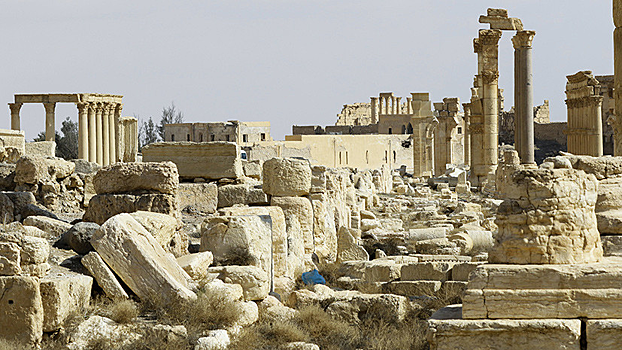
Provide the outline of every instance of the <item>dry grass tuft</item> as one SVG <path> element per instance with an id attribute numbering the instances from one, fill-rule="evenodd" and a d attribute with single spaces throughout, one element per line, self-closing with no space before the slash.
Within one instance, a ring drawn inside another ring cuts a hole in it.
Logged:
<path id="1" fill-rule="evenodd" d="M 113 302 L 110 308 L 110 318 L 118 323 L 126 324 L 131 322 L 135 320 L 140 314 L 139 308 L 137 303 L 132 300 L 117 300 Z"/>
<path id="2" fill-rule="evenodd" d="M 294 320 L 301 328 L 309 333 L 312 343 L 319 345 L 321 349 L 343 349 L 343 350 L 359 348 L 360 336 L 356 327 L 340 320 L 335 319 L 318 306 L 309 306 L 299 310 Z"/>

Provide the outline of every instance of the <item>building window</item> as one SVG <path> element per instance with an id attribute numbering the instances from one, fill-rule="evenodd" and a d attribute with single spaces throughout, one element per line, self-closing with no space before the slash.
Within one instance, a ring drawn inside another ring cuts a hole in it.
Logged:
<path id="1" fill-rule="evenodd" d="M 171 134 L 171 141 L 174 142 L 175 140 L 175 135 L 173 134 Z"/>
<path id="2" fill-rule="evenodd" d="M 384 156 L 385 163 L 388 163 L 388 153 L 385 149 L 385 158 Z"/>
<path id="3" fill-rule="evenodd" d="M 404 125 L 402 125 L 402 134 L 406 134 L 406 126 Z"/>
<path id="4" fill-rule="evenodd" d="M 339 163 L 341 166 L 342 162 L 342 152 L 339 152 Z"/>
<path id="5" fill-rule="evenodd" d="M 199 135 L 199 142 L 203 142 L 203 135 L 201 132 Z"/>
<path id="6" fill-rule="evenodd" d="M 392 134 L 392 128 L 389 128 L 388 130 L 388 134 Z"/>
<path id="7" fill-rule="evenodd" d="M 213 141 L 215 141 L 215 135 L 211 134 L 210 136 L 210 140 Z"/>
<path id="8" fill-rule="evenodd" d="M 396 160 L 396 151 L 393 151 L 393 161 L 395 164 Z"/>
<path id="9" fill-rule="evenodd" d="M 366 157 L 365 155 L 366 159 L 366 163 L 369 164 L 369 152 L 370 151 L 366 150 Z"/>
<path id="10" fill-rule="evenodd" d="M 407 134 L 413 134 L 413 128 L 411 123 L 409 123 L 407 129 Z"/>
<path id="11" fill-rule="evenodd" d="M 243 142 L 248 142 L 248 134 L 243 134 Z"/>
<path id="12" fill-rule="evenodd" d="M 346 150 L 345 155 L 345 160 L 346 164 L 349 164 L 348 157 L 348 153 Z"/>
<path id="13" fill-rule="evenodd" d="M 457 129 L 457 133 L 460 134 L 462 134 L 462 127 L 458 127 Z"/>
<path id="14" fill-rule="evenodd" d="M 230 141 L 230 135 L 226 135 L 225 137 L 226 141 Z"/>
<path id="15" fill-rule="evenodd" d="M 260 136 L 261 141 L 265 141 L 266 139 L 266 135 L 265 133 L 261 133 Z"/>

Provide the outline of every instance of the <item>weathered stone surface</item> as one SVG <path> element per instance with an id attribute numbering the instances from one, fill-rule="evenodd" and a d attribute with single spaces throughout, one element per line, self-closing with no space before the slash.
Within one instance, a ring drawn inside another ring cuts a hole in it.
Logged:
<path id="1" fill-rule="evenodd" d="M 38 278 L 19 276 L 1 276 L 0 281 L 0 338 L 19 341 L 34 347 L 42 340 L 44 314 Z"/>
<path id="2" fill-rule="evenodd" d="M 539 264 L 543 263 L 558 264 L 597 262 L 602 256 L 602 248 L 596 224 L 594 209 L 597 197 L 597 182 L 594 175 L 571 169 L 520 170 L 511 174 L 507 184 L 500 190 L 508 196 L 498 209 L 496 223 L 499 229 L 494 249 L 490 253 L 489 258 L 490 262 L 522 264 Z"/>
<path id="3" fill-rule="evenodd" d="M 237 184 L 233 185 L 226 185 L 218 188 L 218 208 L 229 207 L 237 204 L 248 205 L 264 205 L 268 203 L 267 195 L 260 189 L 248 184 Z"/>
<path id="4" fill-rule="evenodd" d="M 308 161 L 288 158 L 273 158 L 264 162 L 263 169 L 263 181 L 264 179 L 263 189 L 265 193 L 275 196 L 300 196 L 308 194 L 311 188 L 311 170 Z"/>
<path id="5" fill-rule="evenodd" d="M 248 177 L 260 180 L 262 179 L 263 166 L 262 162 L 258 160 L 253 160 L 255 161 L 248 161 L 242 162 L 243 166 L 244 174 L 247 178 Z"/>
<path id="6" fill-rule="evenodd" d="M 110 219 L 95 232 L 91 240 L 92 245 L 106 263 L 125 283 L 139 298 L 146 300 L 158 300 L 165 304 L 181 299 L 195 299 L 196 295 L 188 288 L 189 277 L 171 256 L 167 254 L 151 234 L 129 214 L 120 214 Z"/>
<path id="7" fill-rule="evenodd" d="M 48 234 L 48 238 L 58 237 L 68 230 L 73 226 L 66 222 L 58 220 L 44 216 L 29 216 L 22 222 L 26 226 L 32 226 L 36 227 L 40 229 Z"/>
<path id="8" fill-rule="evenodd" d="M 4 224 L 9 223 L 15 221 L 14 215 L 15 213 L 15 208 L 13 202 L 9 198 L 9 197 L 5 195 L 0 193 L 0 222 Z"/>
<path id="9" fill-rule="evenodd" d="M 272 253 L 274 268 L 274 277 L 291 276 L 288 273 L 287 263 L 288 253 L 288 240 L 286 228 L 285 218 L 282 208 L 275 206 L 271 206 L 267 207 L 236 207 L 221 209 L 219 212 L 226 216 L 255 215 L 269 215 L 271 219 Z"/>
<path id="10" fill-rule="evenodd" d="M 15 177 L 14 181 L 18 184 L 35 184 L 67 177 L 75 171 L 75 164 L 64 160 L 60 158 L 46 158 L 34 156 L 24 156 L 16 163 L 15 172 Z"/>
<path id="11" fill-rule="evenodd" d="M 121 213 L 132 213 L 138 211 L 145 211 L 159 213 L 174 216 L 178 216 L 177 200 L 175 196 L 166 194 L 146 194 L 142 195 L 124 194 L 105 194 L 93 196 L 82 220 L 102 224 L 111 217 Z"/>
<path id="12" fill-rule="evenodd" d="M 130 298 L 123 288 L 110 268 L 105 263 L 101 257 L 97 252 L 90 252 L 81 259 L 82 264 L 91 274 L 95 279 L 97 283 L 103 290 L 108 297 L 112 299 L 125 299 Z"/>
<path id="13" fill-rule="evenodd" d="M 327 194 L 323 193 L 315 193 L 310 195 L 310 198 L 313 210 L 313 239 L 315 248 L 315 252 L 321 264 L 335 262 L 337 254 L 337 230 L 335 216 L 336 206 L 333 199 Z"/>
<path id="14" fill-rule="evenodd" d="M 620 345 L 620 339 L 622 339 L 622 320 L 618 319 L 605 319 L 601 320 L 586 320 L 587 325 L 586 329 L 588 349 L 617 349 Z"/>
<path id="15" fill-rule="evenodd" d="M 22 265 L 33 264 L 39 264 L 46 263 L 50 254 L 50 247 L 49 243 L 45 239 L 37 237 L 25 236 L 25 235 L 21 237 L 21 261 Z"/>
<path id="16" fill-rule="evenodd" d="M 133 218 L 152 234 L 152 235 L 161 246 L 166 247 L 173 237 L 179 225 L 178 220 L 174 217 L 164 214 L 145 211 L 137 211 L 130 214 Z"/>
<path id="17" fill-rule="evenodd" d="M 206 293 L 221 295 L 226 298 L 231 300 L 238 301 L 242 300 L 243 296 L 243 290 L 242 286 L 238 284 L 234 284 L 226 283 L 219 279 L 216 279 L 206 284 L 203 288 Z"/>
<path id="18" fill-rule="evenodd" d="M 218 202 L 218 188 L 216 184 L 212 183 L 180 183 L 178 191 L 179 209 L 183 210 L 187 208 L 191 208 L 197 211 L 207 213 L 214 213 L 216 210 Z"/>
<path id="19" fill-rule="evenodd" d="M 17 275 L 21 274 L 22 270 L 20 266 L 21 264 L 21 250 L 19 245 L 15 243 L 11 242 L 0 242 L 0 276 L 8 276 Z"/>
<path id="20" fill-rule="evenodd" d="M 610 235 L 612 236 L 606 235 L 608 236 L 601 236 L 602 243 L 604 252 L 604 256 L 615 256 L 619 257 L 622 256 L 622 235 Z"/>
<path id="21" fill-rule="evenodd" d="M 179 171 L 179 176 L 183 179 L 203 178 L 207 179 L 238 178 L 243 175 L 242 162 L 241 162 L 239 146 L 235 143 L 229 142 L 204 142 L 200 143 L 186 142 L 167 142 L 150 144 L 142 149 L 143 161 L 150 162 L 171 161 L 176 164 Z"/>
<path id="22" fill-rule="evenodd" d="M 212 252 L 207 251 L 197 253 L 185 255 L 177 258 L 177 263 L 187 272 L 189 276 L 196 280 L 200 280 L 206 277 L 209 267 L 213 261 L 213 257 Z"/>
<path id="23" fill-rule="evenodd" d="M 452 280 L 457 281 L 468 281 L 469 275 L 471 272 L 475 270 L 478 266 L 482 264 L 481 262 L 464 262 L 462 263 L 457 263 L 453 265 L 451 275 Z"/>
<path id="24" fill-rule="evenodd" d="M 146 191 L 158 193 L 176 195 L 179 183 L 179 177 L 176 165 L 171 162 L 152 163 L 146 162 L 144 163 L 117 163 L 105 167 L 98 171 L 93 180 L 94 187 L 97 194 L 119 194 Z"/>
<path id="25" fill-rule="evenodd" d="M 351 230 L 343 226 L 339 230 L 338 234 L 337 247 L 337 262 L 340 263 L 345 261 L 358 260 L 369 260 L 369 255 L 366 250 L 362 247 L 358 245 L 357 241 L 351 233 L 352 228 Z"/>
<path id="26" fill-rule="evenodd" d="M 68 318 L 76 314 L 83 314 L 88 308 L 90 300 L 93 279 L 89 276 L 73 273 L 64 273 L 46 276 L 40 280 L 40 289 L 44 313 L 43 332 L 51 332 L 60 329 Z"/>
<path id="27" fill-rule="evenodd" d="M 281 207 L 284 213 L 285 217 L 291 215 L 295 216 L 300 224 L 300 229 L 301 227 L 304 243 L 305 253 L 309 254 L 313 252 L 314 248 L 313 237 L 313 209 L 310 199 L 303 197 L 272 197 L 271 201 L 271 205 Z"/>
<path id="28" fill-rule="evenodd" d="M 622 210 L 616 209 L 612 209 L 614 210 L 609 210 L 598 212 L 596 214 L 598 230 L 599 230 L 600 234 L 615 234 L 622 235 Z"/>
<path id="29" fill-rule="evenodd" d="M 99 229 L 100 225 L 90 222 L 81 222 L 76 224 L 67 231 L 64 235 L 62 240 L 72 249 L 79 254 L 83 255 L 88 253 L 93 250 L 93 248 L 90 242 L 91 238 L 96 230 Z"/>
<path id="30" fill-rule="evenodd" d="M 383 292 L 393 294 L 405 296 L 414 296 L 433 295 L 441 289 L 442 282 L 438 281 L 395 281 L 383 284 Z"/>
<path id="31" fill-rule="evenodd" d="M 212 251 L 215 261 L 223 264 L 250 265 L 259 267 L 269 274 L 272 270 L 272 257 L 271 219 L 268 215 L 254 215 L 252 216 L 226 216 L 207 218 L 202 225 L 200 251 Z"/>
<path id="32" fill-rule="evenodd" d="M 218 273 L 218 278 L 224 281 L 225 283 L 238 284 L 242 286 L 245 300 L 262 300 L 267 296 L 270 291 L 271 284 L 268 274 L 260 268 L 253 266 L 227 266 L 213 267 L 209 268 L 209 273 Z"/>
<path id="33" fill-rule="evenodd" d="M 620 260 L 616 258 L 607 258 L 603 263 L 566 265 L 506 265 L 486 264 L 479 266 L 472 274 L 463 301 L 463 319 L 490 318 L 527 319 L 586 317 L 591 318 L 622 318 L 622 292 L 619 287 L 622 276 L 622 270 L 619 266 Z M 520 305 L 519 309 L 512 306 Z"/>
<path id="34" fill-rule="evenodd" d="M 300 342 L 291 342 L 282 346 L 280 349 L 285 350 L 320 350 L 320 347 L 317 345 L 312 343 Z"/>
<path id="35" fill-rule="evenodd" d="M 457 320 L 428 320 L 429 328 L 428 338 L 430 341 L 430 350 L 504 349 L 529 350 L 536 349 L 567 350 L 580 350 L 580 340 L 581 321 L 576 319 L 572 320 L 556 320 L 552 319 L 540 320 Z"/>
<path id="36" fill-rule="evenodd" d="M 0 190 L 5 191 L 12 191 L 15 187 L 14 176 L 15 178 L 15 165 L 13 164 L 0 163 Z"/>
<path id="37" fill-rule="evenodd" d="M 287 257 L 286 261 L 287 267 L 287 275 L 295 279 L 301 276 L 302 273 L 305 272 L 305 254 L 303 234 L 299 221 L 293 214 L 285 217 L 287 240 Z"/>
<path id="38" fill-rule="evenodd" d="M 401 280 L 405 281 L 430 280 L 443 281 L 451 280 L 451 270 L 455 263 L 451 262 L 421 262 L 419 263 L 409 264 L 402 266 L 401 273 Z"/>
<path id="39" fill-rule="evenodd" d="M 69 161 L 73 162 L 75 165 L 75 173 L 90 174 L 94 174 L 102 168 L 100 165 L 94 162 L 90 162 L 83 159 L 74 159 Z"/>
<path id="40" fill-rule="evenodd" d="M 194 350 L 226 350 L 230 343 L 230 339 L 229 335 L 227 331 L 223 329 L 209 331 L 207 335 L 198 339 Z"/>
<path id="41" fill-rule="evenodd" d="M 66 346 L 70 350 L 81 350 L 89 348 L 89 344 L 110 342 L 116 346 L 126 347 L 141 336 L 132 329 L 130 325 L 118 324 L 114 321 L 105 317 L 95 315 L 91 315 L 88 319 L 78 325 L 70 334 L 71 342 Z"/>

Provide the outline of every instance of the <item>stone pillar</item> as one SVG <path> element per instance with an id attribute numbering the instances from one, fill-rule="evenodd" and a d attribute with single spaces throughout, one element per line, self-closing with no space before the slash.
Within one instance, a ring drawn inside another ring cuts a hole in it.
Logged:
<path id="1" fill-rule="evenodd" d="M 379 123 L 378 122 L 378 97 L 371 97 L 371 124 Z"/>
<path id="2" fill-rule="evenodd" d="M 22 104 L 20 103 L 8 103 L 9 106 L 11 114 L 11 130 L 21 130 L 20 121 L 20 111 Z"/>
<path id="3" fill-rule="evenodd" d="M 412 101 L 412 97 L 407 97 L 407 113 L 408 115 L 412 115 L 413 114 Z"/>
<path id="4" fill-rule="evenodd" d="M 463 103 L 464 115 L 464 163 L 466 166 L 470 166 L 471 158 L 471 142 L 470 123 L 471 107 L 471 103 Z"/>
<path id="5" fill-rule="evenodd" d="M 109 118 L 110 118 L 109 124 L 110 132 L 109 130 L 110 138 L 110 163 L 112 164 L 118 161 L 118 151 L 119 147 L 118 142 L 118 124 L 122 109 L 122 104 L 118 103 L 113 105 Z"/>
<path id="6" fill-rule="evenodd" d="M 483 179 L 488 178 L 488 174 L 494 174 L 496 170 L 498 161 L 498 80 L 499 76 L 498 65 L 498 42 L 501 37 L 501 30 L 479 30 L 479 41 L 481 45 L 481 49 L 480 53 L 483 63 L 481 76 L 482 80 L 483 133 L 482 144 L 482 157 L 479 168 L 474 169 L 480 181 L 477 182 L 481 184 Z"/>
<path id="7" fill-rule="evenodd" d="M 395 109 L 395 113 L 393 114 L 401 114 L 401 97 L 396 97 L 395 100 L 396 104 Z"/>
<path id="8" fill-rule="evenodd" d="M 568 113 L 568 126 L 566 131 L 568 142 L 568 152 L 579 155 L 588 155 L 598 157 L 603 155 L 602 128 L 602 114 L 601 109 L 603 98 L 600 94 L 600 84 L 591 73 L 591 71 L 581 71 L 575 74 L 567 76 L 566 93 L 567 98 L 566 101 Z"/>
<path id="9" fill-rule="evenodd" d="M 614 87 L 615 109 L 615 114 L 611 120 L 611 124 L 614 130 L 614 156 L 622 156 L 622 72 L 622 0 L 613 0 L 613 20 L 615 28 L 614 33 Z"/>
<path id="10" fill-rule="evenodd" d="M 391 113 L 389 114 L 397 114 L 396 99 L 396 97 L 395 96 L 391 96 Z"/>
<path id="11" fill-rule="evenodd" d="M 102 103 L 96 103 L 96 114 L 95 118 L 96 134 L 96 161 L 99 165 L 103 165 L 103 133 L 102 116 L 104 107 Z"/>
<path id="12" fill-rule="evenodd" d="M 96 107 L 97 107 L 95 103 L 88 103 L 88 162 L 96 162 L 97 157 L 97 153 L 96 126 Z"/>
<path id="13" fill-rule="evenodd" d="M 532 43 L 535 35 L 535 31 L 518 31 L 512 40 L 515 51 L 515 139 L 517 143 L 517 149 L 522 164 L 535 164 L 534 151 L 534 127 L 533 104 L 533 86 L 532 61 Z"/>
<path id="14" fill-rule="evenodd" d="M 102 108 L 102 151 L 103 155 L 102 160 L 102 165 L 106 166 L 110 164 L 110 135 L 109 118 L 111 114 L 111 107 L 109 103 L 103 103 Z"/>
<path id="15" fill-rule="evenodd" d="M 88 160 L 89 139 L 88 124 L 88 113 L 89 107 L 88 103 L 77 103 L 78 113 L 78 158 L 81 159 Z"/>
<path id="16" fill-rule="evenodd" d="M 45 141 L 55 141 L 55 103 L 43 103 L 46 112 L 45 135 Z"/>

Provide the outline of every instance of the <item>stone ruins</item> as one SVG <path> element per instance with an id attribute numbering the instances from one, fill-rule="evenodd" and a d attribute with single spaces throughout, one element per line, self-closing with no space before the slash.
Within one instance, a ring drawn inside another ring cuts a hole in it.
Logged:
<path id="1" fill-rule="evenodd" d="M 548 102 L 533 106 L 532 42 L 536 34 L 503 9 L 488 9 L 473 44 L 478 64 L 468 103 L 452 96 L 433 103 L 428 92 L 415 92 L 404 98 L 383 91 L 366 103 L 345 104 L 334 126 L 295 126 L 285 140 L 273 140 L 269 122 L 222 122 L 166 124 L 164 141 L 142 146 L 139 157 L 137 119 L 122 116 L 122 96 L 99 94 L 17 94 L 10 105 L 11 130 L 0 130 L 0 349 L 335 349 L 619 349 L 622 342 L 622 145 L 621 123 L 615 111 L 622 109 L 622 97 L 616 89 L 622 80 L 622 0 L 614 0 L 615 76 L 595 76 L 588 70 L 566 76 L 567 123 L 550 123 Z M 75 103 L 78 108 L 79 159 L 67 160 L 54 157 L 55 103 Z M 505 112 L 503 90 L 499 88 L 498 50 L 503 31 L 514 31 L 514 106 Z M 43 103 L 46 111 L 46 142 L 26 142 L 19 115 L 23 103 Z"/>

